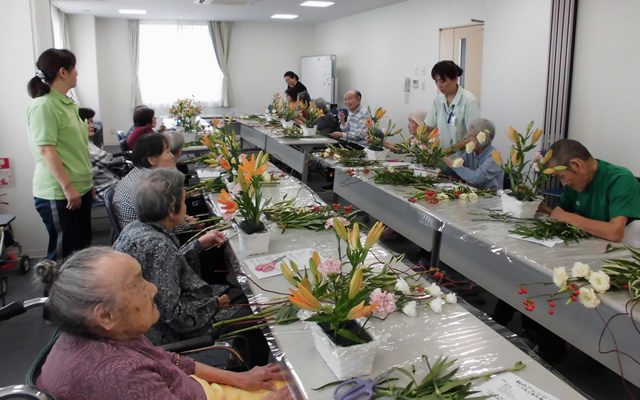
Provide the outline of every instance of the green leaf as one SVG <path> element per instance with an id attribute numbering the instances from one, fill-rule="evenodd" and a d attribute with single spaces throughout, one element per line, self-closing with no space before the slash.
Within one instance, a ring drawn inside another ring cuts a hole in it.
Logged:
<path id="1" fill-rule="evenodd" d="M 337 330 L 337 334 L 343 337 L 353 341 L 357 343 L 366 343 L 366 341 L 362 339 L 352 332 L 346 329 L 341 329 Z"/>

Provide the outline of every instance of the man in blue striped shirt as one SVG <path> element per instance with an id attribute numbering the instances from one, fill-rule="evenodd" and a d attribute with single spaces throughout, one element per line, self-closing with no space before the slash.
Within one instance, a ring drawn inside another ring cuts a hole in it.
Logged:
<path id="1" fill-rule="evenodd" d="M 339 112 L 340 125 L 342 132 L 337 131 L 332 133 L 330 136 L 335 139 L 341 139 L 350 143 L 354 143 L 364 147 L 368 146 L 365 140 L 367 136 L 366 120 L 371 117 L 366 109 L 361 106 L 361 92 L 354 90 L 349 90 L 345 95 L 344 102 L 348 110 L 348 119 L 343 112 Z"/>

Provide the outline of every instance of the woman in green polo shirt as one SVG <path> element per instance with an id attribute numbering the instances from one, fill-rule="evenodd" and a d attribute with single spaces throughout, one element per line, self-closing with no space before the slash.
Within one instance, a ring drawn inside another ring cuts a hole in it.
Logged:
<path id="1" fill-rule="evenodd" d="M 28 82 L 28 93 L 34 99 L 27 112 L 30 146 L 36 162 L 33 183 L 33 191 L 36 207 L 49 233 L 48 253 L 46 258 L 61 261 L 74 251 L 89 246 L 91 242 L 92 173 L 88 145 L 87 125 L 79 118 L 77 105 L 66 95 L 68 91 L 76 86 L 78 73 L 75 67 L 76 61 L 75 56 L 69 50 L 49 49 L 40 55 L 36 64 L 37 70 L 34 77 Z"/>

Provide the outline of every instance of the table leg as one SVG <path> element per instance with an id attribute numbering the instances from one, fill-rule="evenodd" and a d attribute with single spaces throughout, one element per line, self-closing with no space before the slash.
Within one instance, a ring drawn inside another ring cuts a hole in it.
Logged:
<path id="1" fill-rule="evenodd" d="M 439 230 L 434 230 L 434 233 L 432 241 L 432 246 L 430 263 L 429 267 L 438 268 L 439 264 L 439 257 L 440 247 L 442 236 L 442 232 Z"/>

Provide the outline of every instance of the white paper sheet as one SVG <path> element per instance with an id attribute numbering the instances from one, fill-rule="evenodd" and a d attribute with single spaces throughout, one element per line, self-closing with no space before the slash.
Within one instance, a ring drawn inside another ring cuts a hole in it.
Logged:
<path id="1" fill-rule="evenodd" d="M 492 400 L 560 400 L 510 372 L 501 374 L 478 386 L 477 390 L 481 391 L 481 395 L 493 395 Z"/>
<path id="2" fill-rule="evenodd" d="M 306 269 L 313 252 L 313 249 L 309 248 L 305 248 L 299 250 L 273 254 L 264 255 L 244 260 L 244 267 L 253 273 L 259 279 L 266 278 L 282 274 L 280 267 L 281 263 L 284 262 L 288 264 L 292 261 L 294 261 L 300 270 Z M 283 256 L 287 256 L 285 258 L 277 262 L 274 269 L 271 271 L 265 272 L 256 270 L 258 265 L 268 263 L 273 261 Z"/>
<path id="3" fill-rule="evenodd" d="M 550 248 L 556 245 L 557 244 L 565 242 L 563 240 L 559 238 L 555 238 L 551 239 L 541 240 L 529 237 L 525 237 L 520 235 L 514 234 L 510 234 L 509 237 L 515 238 L 521 240 L 530 242 L 543 245 Z"/>
<path id="4" fill-rule="evenodd" d="M 203 179 L 216 178 L 220 176 L 221 175 L 221 171 L 217 169 L 209 168 L 205 169 L 198 169 L 196 170 L 198 177 L 198 178 Z"/>

